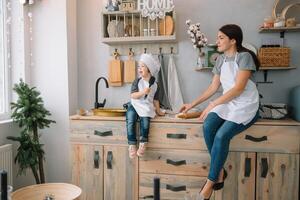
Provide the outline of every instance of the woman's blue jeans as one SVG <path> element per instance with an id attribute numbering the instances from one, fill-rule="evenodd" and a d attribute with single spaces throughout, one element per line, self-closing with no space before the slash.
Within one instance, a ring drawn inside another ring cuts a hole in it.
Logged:
<path id="1" fill-rule="evenodd" d="M 136 133 L 136 123 L 138 120 L 139 118 L 140 122 L 140 143 L 144 143 L 148 142 L 148 138 L 150 123 L 150 117 L 140 117 L 137 113 L 133 106 L 132 107 L 131 103 L 127 103 L 128 106 L 126 114 L 126 118 L 127 134 L 128 144 L 131 145 L 135 145 L 137 144 Z"/>
<path id="2" fill-rule="evenodd" d="M 259 117 L 258 113 L 247 125 L 242 124 L 238 124 L 234 122 L 225 120 L 221 118 L 214 112 L 210 112 L 204 122 L 203 127 L 204 136 L 207 147 L 211 157 L 210 168 L 208 179 L 214 182 L 218 181 L 219 174 L 224 165 L 228 155 L 229 149 L 230 140 L 236 135 L 240 133 L 248 128 L 256 122 Z"/>

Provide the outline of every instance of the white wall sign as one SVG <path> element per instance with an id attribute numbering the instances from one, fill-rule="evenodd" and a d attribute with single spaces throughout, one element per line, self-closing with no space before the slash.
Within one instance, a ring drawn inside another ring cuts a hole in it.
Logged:
<path id="1" fill-rule="evenodd" d="M 162 18 L 164 18 L 166 12 L 169 12 L 173 10 L 175 6 L 173 0 L 138 0 L 138 10 L 140 10 L 142 14 L 143 17 L 148 17 L 152 20 L 156 19 L 157 17 Z"/>

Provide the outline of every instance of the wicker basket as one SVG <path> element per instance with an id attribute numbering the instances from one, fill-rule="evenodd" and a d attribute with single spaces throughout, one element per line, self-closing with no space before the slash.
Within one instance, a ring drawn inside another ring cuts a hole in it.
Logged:
<path id="1" fill-rule="evenodd" d="M 260 61 L 261 67 L 289 67 L 290 61 L 290 48 L 286 47 L 268 47 L 266 48 L 260 48 L 258 57 Z"/>

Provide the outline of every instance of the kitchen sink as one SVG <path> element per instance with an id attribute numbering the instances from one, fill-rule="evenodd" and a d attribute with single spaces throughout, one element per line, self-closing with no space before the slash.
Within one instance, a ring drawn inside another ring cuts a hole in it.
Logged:
<path id="1" fill-rule="evenodd" d="M 117 108 L 98 108 L 96 109 L 92 109 L 93 113 L 93 115 L 98 116 L 114 117 L 117 116 L 125 116 L 126 111 L 125 109 Z"/>

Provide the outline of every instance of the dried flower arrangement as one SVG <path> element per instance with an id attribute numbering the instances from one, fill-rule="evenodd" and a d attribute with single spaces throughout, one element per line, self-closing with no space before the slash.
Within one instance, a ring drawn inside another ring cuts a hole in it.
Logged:
<path id="1" fill-rule="evenodd" d="M 200 23 L 192 24 L 190 19 L 186 21 L 186 23 L 188 27 L 187 33 L 190 35 L 190 38 L 193 44 L 193 46 L 196 50 L 196 48 L 200 49 L 205 46 L 206 46 L 208 41 L 204 34 L 204 33 L 201 32 L 200 27 Z"/>
<path id="2" fill-rule="evenodd" d="M 190 19 L 186 21 L 186 23 L 188 27 L 187 33 L 190 35 L 190 38 L 193 44 L 194 49 L 198 49 L 199 53 L 197 60 L 197 68 L 201 69 L 202 68 L 204 67 L 204 55 L 205 55 L 203 51 L 201 51 L 201 48 L 205 47 L 207 45 L 208 41 L 205 35 L 201 32 L 200 27 L 200 23 L 192 24 Z"/>

